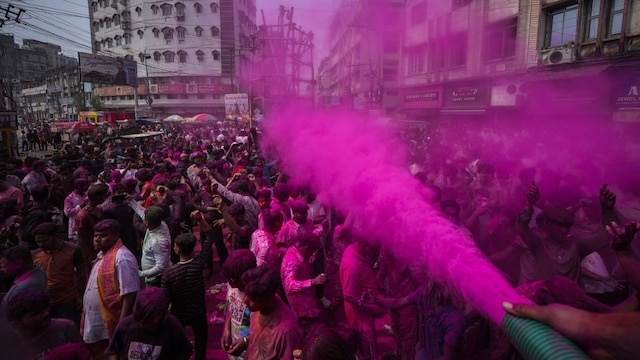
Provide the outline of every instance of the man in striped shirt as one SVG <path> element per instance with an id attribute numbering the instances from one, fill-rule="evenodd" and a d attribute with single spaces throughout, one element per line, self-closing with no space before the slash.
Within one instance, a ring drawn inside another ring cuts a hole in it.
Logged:
<path id="1" fill-rule="evenodd" d="M 183 326 L 191 326 L 195 337 L 195 360 L 205 360 L 208 329 L 203 272 L 208 260 L 212 255 L 212 244 L 214 240 L 214 232 L 199 211 L 195 211 L 190 215 L 193 222 L 199 224 L 201 236 L 206 236 L 202 250 L 196 257 L 193 253 L 197 240 L 193 234 L 181 234 L 175 240 L 173 251 L 180 257 L 179 262 L 166 269 L 162 277 L 162 288 L 171 304 L 171 313 L 180 321 Z"/>

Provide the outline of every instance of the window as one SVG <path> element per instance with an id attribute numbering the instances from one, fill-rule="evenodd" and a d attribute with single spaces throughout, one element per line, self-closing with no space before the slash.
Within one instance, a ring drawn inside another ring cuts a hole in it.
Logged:
<path id="1" fill-rule="evenodd" d="M 187 54 L 186 52 L 181 50 L 182 51 L 178 51 L 179 62 L 182 63 L 186 63 L 187 59 Z"/>
<path id="2" fill-rule="evenodd" d="M 132 40 L 131 38 L 131 34 L 127 33 L 126 32 L 123 36 L 124 40 L 125 40 L 125 44 L 131 44 Z"/>
<path id="3" fill-rule="evenodd" d="M 106 40 L 107 42 L 107 46 L 108 48 L 112 48 L 113 46 L 113 39 L 110 38 Z"/>
<path id="4" fill-rule="evenodd" d="M 425 72 L 425 62 L 426 56 L 425 47 L 421 46 L 413 49 L 408 50 L 407 63 L 407 71 L 409 75 L 415 74 L 419 74 Z"/>
<path id="5" fill-rule="evenodd" d="M 112 20 L 110 18 L 106 18 L 105 21 L 105 28 L 110 28 L 111 26 Z"/>
<path id="6" fill-rule="evenodd" d="M 217 13 L 218 11 L 218 4 L 216 3 L 211 3 L 210 8 L 211 8 L 211 12 L 213 13 Z"/>
<path id="7" fill-rule="evenodd" d="M 173 29 L 167 27 L 163 29 L 162 30 L 164 36 L 164 40 L 169 40 L 173 39 Z"/>
<path id="8" fill-rule="evenodd" d="M 181 3 L 176 3 L 175 5 L 176 11 L 176 15 L 179 16 L 184 16 L 185 14 L 185 5 Z"/>
<path id="9" fill-rule="evenodd" d="M 195 29 L 196 34 L 198 37 L 202 36 L 203 29 L 199 26 L 198 25 Z"/>
<path id="10" fill-rule="evenodd" d="M 95 41 L 94 43 L 94 47 L 96 51 L 100 51 L 101 47 L 101 43 L 99 41 Z"/>
<path id="11" fill-rule="evenodd" d="M 430 44 L 429 51 L 429 70 L 441 70 L 444 66 L 444 57 L 446 46 L 439 41 L 435 41 Z"/>
<path id="12" fill-rule="evenodd" d="M 198 3 L 195 3 L 194 6 L 195 12 L 198 13 L 202 13 L 202 5 Z"/>
<path id="13" fill-rule="evenodd" d="M 622 31 L 622 26 L 624 14 L 624 0 L 612 0 L 611 12 L 610 21 L 608 32 L 608 36 L 620 35 Z"/>
<path id="14" fill-rule="evenodd" d="M 215 50 L 212 52 L 213 60 L 216 61 L 220 60 L 220 52 Z"/>
<path id="15" fill-rule="evenodd" d="M 100 28 L 99 22 L 95 21 L 94 20 L 93 25 L 94 31 L 99 31 L 99 26 Z"/>
<path id="16" fill-rule="evenodd" d="M 489 61 L 499 59 L 515 56 L 516 51 L 517 17 L 507 22 L 501 22 L 493 24 L 489 24 L 486 28 L 484 38 L 484 45 L 483 52 L 485 61 Z"/>
<path id="17" fill-rule="evenodd" d="M 172 5 L 168 4 L 163 4 L 160 6 L 162 10 L 162 15 L 165 16 L 171 16 L 172 14 Z"/>
<path id="18" fill-rule="evenodd" d="M 576 37 L 578 14 L 578 4 L 562 7 L 550 12 L 548 17 L 547 32 L 545 42 L 546 47 L 553 47 L 566 45 L 569 42 L 574 41 Z"/>
<path id="19" fill-rule="evenodd" d="M 159 30 L 156 28 L 155 28 L 151 31 L 154 33 L 154 37 L 157 38 L 159 38 L 160 30 Z"/>
<path id="20" fill-rule="evenodd" d="M 202 50 L 197 50 L 196 52 L 197 60 L 200 62 L 204 61 L 204 52 L 200 51 Z"/>
<path id="21" fill-rule="evenodd" d="M 140 39 L 143 39 L 144 33 L 144 31 L 142 30 L 138 30 L 137 33 Z"/>
<path id="22" fill-rule="evenodd" d="M 97 12 L 98 10 L 98 3 L 96 2 L 92 2 L 91 4 L 92 12 Z"/>
<path id="23" fill-rule="evenodd" d="M 452 36 L 452 40 L 449 49 L 449 67 L 456 67 L 465 65 L 466 61 L 467 47 L 467 34 L 463 33 Z"/>
<path id="24" fill-rule="evenodd" d="M 177 37 L 179 40 L 184 40 L 185 38 L 186 29 L 185 28 L 180 26 L 180 27 L 176 27 Z"/>
<path id="25" fill-rule="evenodd" d="M 116 46 L 121 46 L 122 44 L 122 37 L 118 35 L 114 38 L 116 42 Z"/>
<path id="26" fill-rule="evenodd" d="M 113 22 L 114 20 L 115 25 L 119 25 L 121 24 L 120 15 L 117 14 L 113 16 Z"/>
<path id="27" fill-rule="evenodd" d="M 168 63 L 173 63 L 174 61 L 175 54 L 174 53 L 170 51 L 167 51 L 163 53 L 163 54 L 165 58 L 165 62 Z"/>
<path id="28" fill-rule="evenodd" d="M 598 35 L 599 22 L 600 14 L 600 10 L 601 0 L 592 0 L 591 3 L 587 4 L 587 16 L 586 23 L 585 40 L 592 40 L 597 39 Z"/>
<path id="29" fill-rule="evenodd" d="M 154 4 L 154 5 L 151 6 L 151 8 L 153 15 L 157 15 L 158 13 L 158 8 L 159 10 L 158 6 Z"/>
<path id="30" fill-rule="evenodd" d="M 161 56 L 160 52 L 155 51 L 153 55 L 153 59 L 156 61 L 160 61 L 161 57 Z"/>
<path id="31" fill-rule="evenodd" d="M 104 28 L 104 20 L 101 19 L 99 22 L 99 24 L 100 28 Z"/>
<path id="32" fill-rule="evenodd" d="M 421 23 L 426 21 L 427 19 L 427 3 L 428 2 L 424 1 L 415 5 L 411 8 L 411 25 L 414 26 Z"/>
<path id="33" fill-rule="evenodd" d="M 218 37 L 220 36 L 220 32 L 219 28 L 218 28 L 214 26 L 212 27 L 211 28 L 211 33 L 212 37 Z"/>
<path id="34" fill-rule="evenodd" d="M 135 10 L 139 18 L 142 14 L 142 9 L 140 7 L 136 7 L 136 9 Z"/>

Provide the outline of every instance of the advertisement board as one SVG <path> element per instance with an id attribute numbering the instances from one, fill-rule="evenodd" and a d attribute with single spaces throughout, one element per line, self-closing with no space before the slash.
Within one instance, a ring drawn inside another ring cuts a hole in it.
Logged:
<path id="1" fill-rule="evenodd" d="M 79 53 L 79 61 L 82 81 L 90 83 L 120 85 L 129 85 L 133 86 L 137 84 L 137 63 L 134 61 L 111 57 L 96 55 L 85 53 Z"/>
<path id="2" fill-rule="evenodd" d="M 225 113 L 227 117 L 233 116 L 234 117 L 238 117 L 249 118 L 249 99 L 248 94 L 244 93 L 237 93 L 235 94 L 226 94 L 224 99 L 225 101 Z"/>

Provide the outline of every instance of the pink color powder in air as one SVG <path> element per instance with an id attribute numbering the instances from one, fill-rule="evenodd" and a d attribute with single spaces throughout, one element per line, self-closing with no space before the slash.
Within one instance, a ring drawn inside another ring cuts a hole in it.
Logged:
<path id="1" fill-rule="evenodd" d="M 403 161 L 404 148 L 393 140 L 393 134 L 373 119 L 363 119 L 351 114 L 311 114 L 301 111 L 291 111 L 286 114 L 272 115 L 264 125 L 264 144 L 269 150 L 275 150 L 281 162 L 280 167 L 298 183 L 310 185 L 318 194 L 318 198 L 324 203 L 345 213 L 365 238 L 378 240 L 387 244 L 396 251 L 400 258 L 417 259 L 423 262 L 429 274 L 436 279 L 453 284 L 467 301 L 499 325 L 505 313 L 502 307 L 502 302 L 522 303 L 527 301 L 519 296 L 490 262 L 486 260 L 470 239 L 466 237 L 429 205 L 425 190 L 410 174 Z"/>

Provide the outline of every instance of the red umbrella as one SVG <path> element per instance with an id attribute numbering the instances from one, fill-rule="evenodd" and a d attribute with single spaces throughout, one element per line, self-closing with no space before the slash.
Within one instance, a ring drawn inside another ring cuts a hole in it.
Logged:
<path id="1" fill-rule="evenodd" d="M 80 132 L 86 132 L 93 131 L 96 127 L 94 124 L 86 122 L 78 122 L 71 127 L 71 131 L 72 130 Z"/>

